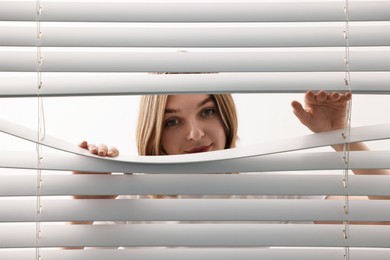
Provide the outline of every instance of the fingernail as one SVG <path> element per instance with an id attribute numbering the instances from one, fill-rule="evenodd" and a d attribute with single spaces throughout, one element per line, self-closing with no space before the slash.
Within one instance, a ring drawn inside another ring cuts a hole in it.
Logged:
<path id="1" fill-rule="evenodd" d="M 103 156 L 106 155 L 105 151 L 101 150 L 99 151 L 99 155 Z"/>

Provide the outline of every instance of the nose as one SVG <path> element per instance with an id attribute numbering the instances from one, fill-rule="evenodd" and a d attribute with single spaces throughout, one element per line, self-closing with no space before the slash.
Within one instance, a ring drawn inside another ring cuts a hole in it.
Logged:
<path id="1" fill-rule="evenodd" d="M 190 141 L 197 141 L 201 139 L 205 134 L 202 126 L 195 120 L 193 121 L 189 121 L 188 124 L 188 129 L 187 140 Z"/>

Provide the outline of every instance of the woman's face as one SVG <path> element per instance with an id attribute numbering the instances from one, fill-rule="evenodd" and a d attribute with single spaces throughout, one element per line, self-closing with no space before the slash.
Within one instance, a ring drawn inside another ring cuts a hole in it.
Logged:
<path id="1" fill-rule="evenodd" d="M 226 142 L 226 136 L 217 107 L 209 95 L 203 94 L 197 94 L 195 95 L 169 95 L 168 98 L 164 118 L 161 143 L 163 151 L 169 155 L 193 153 L 220 150 L 225 148 Z"/>

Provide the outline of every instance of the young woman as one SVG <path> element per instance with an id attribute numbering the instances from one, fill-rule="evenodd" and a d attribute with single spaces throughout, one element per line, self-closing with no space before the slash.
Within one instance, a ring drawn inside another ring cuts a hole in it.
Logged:
<path id="1" fill-rule="evenodd" d="M 143 96 L 141 100 L 137 132 L 137 144 L 139 155 L 167 155 L 182 154 L 190 152 L 206 152 L 212 150 L 226 149 L 235 147 L 237 139 L 237 119 L 236 110 L 232 96 L 228 94 L 217 94 L 213 95 L 199 94 L 189 95 L 153 95 Z M 346 121 L 346 113 L 348 102 L 351 98 L 351 94 L 329 93 L 322 91 L 315 93 L 309 90 L 305 96 L 305 108 L 297 101 L 292 101 L 293 112 L 301 122 L 311 130 L 316 133 L 344 128 Z M 109 148 L 104 144 L 97 146 L 83 141 L 80 146 L 87 149 L 92 153 L 102 156 L 116 157 L 120 152 L 115 148 Z"/>

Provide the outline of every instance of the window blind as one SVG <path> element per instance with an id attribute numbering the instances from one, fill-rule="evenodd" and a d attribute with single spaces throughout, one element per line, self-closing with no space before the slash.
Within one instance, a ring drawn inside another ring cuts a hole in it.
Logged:
<path id="1" fill-rule="evenodd" d="M 260 259 L 390 259 L 390 227 L 377 222 L 390 222 L 389 201 L 380 200 L 264 199 L 218 199 L 218 196 L 303 196 L 390 196 L 389 177 L 384 175 L 348 175 L 348 189 L 344 185 L 345 153 L 316 150 L 331 145 L 345 143 L 344 130 L 318 134 L 310 134 L 226 150 L 189 156 L 162 156 L 152 157 L 122 156 L 112 159 L 103 159 L 89 154 L 72 143 L 47 133 L 41 139 L 42 129 L 22 126 L 14 122 L 0 119 L 0 131 L 25 141 L 39 144 L 36 152 L 9 151 L 3 146 L 0 157 L 0 167 L 6 172 L 0 174 L 0 259 Z M 0 98 L 32 98 L 37 100 L 39 109 L 37 117 L 42 121 L 45 99 L 63 97 L 69 99 L 80 96 L 113 96 L 173 93 L 303 93 L 307 90 L 347 91 L 350 87 L 353 94 L 388 94 L 390 79 L 390 1 L 337 0 L 283 1 L 252 0 L 243 2 L 222 0 L 206 1 L 86 1 L 10 1 L 0 0 Z M 369 169 L 373 172 L 389 168 L 389 150 L 349 152 L 347 169 Z M 352 127 L 348 136 L 350 142 L 384 141 L 389 138 L 389 124 Z M 143 195 L 216 196 L 212 199 L 136 199 Z M 73 195 L 132 195 L 135 199 L 69 199 Z M 120 174 L 107 175 L 95 174 L 86 175 L 56 174 L 65 171 L 111 172 Z M 12 169 L 37 170 L 36 174 L 10 174 Z M 72 221 L 103 221 L 111 223 L 71 225 Z M 155 74 L 155 72 L 172 72 L 180 74 Z M 242 172 L 242 174 L 222 174 L 228 172 Z M 364 224 L 348 224 L 356 221 Z"/>

